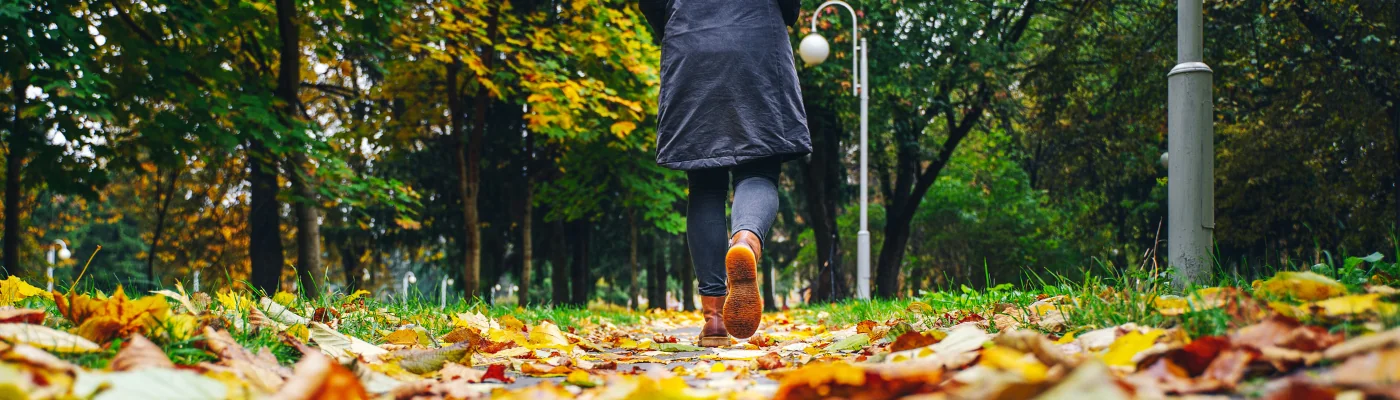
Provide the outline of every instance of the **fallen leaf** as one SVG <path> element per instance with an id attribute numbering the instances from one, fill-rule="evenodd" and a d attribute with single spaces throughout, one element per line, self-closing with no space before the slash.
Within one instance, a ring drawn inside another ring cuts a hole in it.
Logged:
<path id="1" fill-rule="evenodd" d="M 668 352 L 682 352 L 703 351 L 705 348 L 688 344 L 674 343 L 657 343 L 658 350 Z"/>
<path id="2" fill-rule="evenodd" d="M 483 382 L 489 379 L 493 379 L 502 383 L 511 383 L 515 382 L 515 379 L 505 375 L 506 368 L 505 365 L 500 364 L 496 364 L 488 367 L 485 374 L 481 378 Z"/>
<path id="3" fill-rule="evenodd" d="M 584 370 L 574 370 L 567 375 L 564 381 L 566 383 L 581 387 L 588 388 L 594 387 L 598 385 L 598 383 L 594 381 L 591 375 Z"/>
<path id="4" fill-rule="evenodd" d="M 265 348 L 256 355 L 242 346 L 225 330 L 218 330 L 206 326 L 203 331 L 204 345 L 208 350 L 220 358 L 219 365 L 228 367 L 259 390 L 266 392 L 275 392 L 292 374 L 291 370 L 279 364 L 276 358 Z"/>
<path id="5" fill-rule="evenodd" d="M 1396 304 L 1387 303 L 1380 300 L 1382 295 L 1378 293 L 1351 295 L 1336 297 L 1305 304 L 1302 308 L 1312 310 L 1319 310 L 1323 316 L 1334 317 L 1368 314 L 1393 315 L 1396 313 Z"/>
<path id="6" fill-rule="evenodd" d="M 1330 347 L 1324 351 L 1323 355 L 1326 359 L 1333 360 L 1342 360 L 1363 353 L 1391 347 L 1400 346 L 1400 328 L 1394 328 L 1389 330 L 1377 333 L 1356 337 Z"/>
<path id="7" fill-rule="evenodd" d="M 381 356 L 388 353 L 386 350 L 359 339 L 338 332 L 319 322 L 311 322 L 309 326 L 309 335 L 311 340 L 317 343 L 318 347 L 328 355 L 343 363 L 347 363 L 354 359 L 359 358 L 369 362 L 378 362 Z"/>
<path id="8" fill-rule="evenodd" d="M 186 294 L 182 285 L 178 280 L 175 284 L 177 291 L 163 290 L 159 290 L 151 291 L 151 293 L 163 295 L 171 299 L 175 300 L 184 307 L 190 314 L 199 315 L 202 311 L 200 308 L 196 307 L 190 298 Z"/>
<path id="9" fill-rule="evenodd" d="M 27 344 L 47 350 L 62 353 L 86 353 L 95 352 L 101 349 L 97 344 L 85 338 L 65 332 L 56 330 L 45 326 L 19 323 L 0 323 L 0 337 L 10 342 Z"/>
<path id="10" fill-rule="evenodd" d="M 1156 342 L 1166 331 L 1159 329 L 1153 329 L 1145 333 L 1133 330 L 1118 338 L 1109 346 L 1108 351 L 1101 357 L 1106 365 L 1119 367 L 1134 367 L 1137 363 L 1136 357 L 1141 353 L 1153 347 Z"/>
<path id="11" fill-rule="evenodd" d="M 896 352 L 924 347 L 938 342 L 937 338 L 912 330 L 898 336 L 890 347 L 890 352 Z"/>
<path id="12" fill-rule="evenodd" d="M 129 299 L 120 285 L 112 295 L 104 299 L 94 298 L 88 295 L 71 294 L 66 297 L 54 291 L 55 303 L 60 313 L 76 326 L 75 333 L 95 342 L 104 343 L 119 337 L 127 337 L 134 333 L 151 334 L 151 330 L 169 314 L 169 305 L 162 296 L 147 296 L 134 300 Z"/>
<path id="13" fill-rule="evenodd" d="M 448 362 L 459 362 L 465 359 L 469 361 L 469 354 L 472 349 L 472 344 L 468 342 L 461 342 L 445 348 L 421 350 L 404 350 L 391 353 L 391 357 L 398 360 L 398 364 L 406 371 L 417 374 L 423 374 L 440 370 Z"/>
<path id="14" fill-rule="evenodd" d="M 540 364 L 529 362 L 521 364 L 520 371 L 523 374 L 539 377 L 543 377 L 564 376 L 572 371 L 570 368 L 565 366 L 554 366 L 546 364 Z"/>
<path id="15" fill-rule="evenodd" d="M 97 400 L 116 399 L 186 399 L 190 400 L 211 399 L 223 399 L 228 397 L 228 387 L 224 383 L 188 370 L 157 368 L 149 368 L 136 371 L 110 372 L 86 372 L 78 374 L 72 392 L 79 397 L 86 397 L 96 394 L 93 399 Z"/>
<path id="16" fill-rule="evenodd" d="M 942 378 L 941 370 L 937 368 L 932 369 L 903 367 L 892 365 L 865 368 L 841 362 L 809 364 L 784 375 L 774 396 L 774 400 L 799 399 L 833 398 L 892 399 L 916 394 L 934 392 Z"/>
<path id="17" fill-rule="evenodd" d="M 293 375 L 281 389 L 268 399 L 279 400 L 301 400 L 368 399 L 369 395 L 356 375 L 328 357 L 319 353 L 311 352 L 303 354 L 303 358 L 294 367 Z"/>
<path id="18" fill-rule="evenodd" d="M 869 335 L 864 333 L 859 333 L 854 335 L 849 336 L 831 344 L 825 350 L 832 351 L 858 351 L 871 344 Z"/>
<path id="19" fill-rule="evenodd" d="M 1034 383 L 1045 381 L 1048 373 L 1048 367 L 1033 356 L 1005 347 L 995 346 L 982 351 L 979 364 L 994 369 L 1016 373 L 1027 382 Z"/>
<path id="20" fill-rule="evenodd" d="M 1371 352 L 1354 356 L 1337 366 L 1326 374 L 1327 380 L 1334 384 L 1356 388 L 1375 386 L 1400 384 L 1400 349 L 1391 349 Z"/>
<path id="21" fill-rule="evenodd" d="M 38 324 L 42 324 L 46 314 L 43 310 L 29 309 L 0 309 L 0 323 L 15 323 Z"/>
<path id="22" fill-rule="evenodd" d="M 140 334 L 135 334 L 123 343 L 123 348 L 109 361 L 109 367 L 114 371 L 133 371 L 150 368 L 174 368 L 174 365 L 160 348 Z"/>
<path id="23" fill-rule="evenodd" d="M 1082 364 L 1052 388 L 1035 398 L 1042 400 L 1070 400 L 1091 399 L 1100 400 L 1131 399 L 1131 394 L 1118 385 L 1107 366 L 1103 363 L 1091 360 Z"/>
<path id="24" fill-rule="evenodd" d="M 4 280 L 0 280 L 0 306 L 7 306 L 24 299 L 35 296 L 53 297 L 43 290 L 33 286 L 14 275 L 11 275 Z"/>
<path id="25" fill-rule="evenodd" d="M 381 341 L 391 344 L 404 345 L 409 346 L 419 344 L 418 336 L 419 336 L 418 332 L 413 329 L 410 328 L 406 329 L 401 329 L 384 336 Z"/>
<path id="26" fill-rule="evenodd" d="M 1255 283 L 1255 294 L 1266 297 L 1279 298 L 1285 298 L 1289 297 L 1305 301 L 1312 301 L 1321 300 L 1346 294 L 1346 286 L 1331 278 L 1309 271 L 1280 271 L 1273 278 Z"/>
<path id="27" fill-rule="evenodd" d="M 313 321 L 295 313 L 295 312 L 285 306 L 284 303 L 275 301 L 270 298 L 264 297 L 259 300 L 260 309 L 272 320 L 287 326 L 300 324 L 307 325 Z"/>
<path id="28" fill-rule="evenodd" d="M 759 370 L 769 370 L 781 368 L 785 366 L 781 356 L 774 352 L 770 352 L 762 356 L 755 358 Z"/>

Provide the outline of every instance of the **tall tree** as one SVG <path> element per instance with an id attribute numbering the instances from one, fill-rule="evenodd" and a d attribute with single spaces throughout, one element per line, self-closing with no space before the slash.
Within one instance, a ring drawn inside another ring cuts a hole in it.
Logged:
<path id="1" fill-rule="evenodd" d="M 1038 11 L 1039 0 L 1015 1 L 979 0 L 960 2 L 908 4 L 883 3 L 867 14 L 867 24 L 901 30 L 899 35 L 882 35 L 890 39 L 871 42 L 872 59 L 878 60 L 871 77 L 878 77 L 873 92 L 892 108 L 887 117 L 892 121 L 893 141 L 887 150 L 894 153 L 894 171 L 881 180 L 880 189 L 885 200 L 886 220 L 876 271 L 876 296 L 887 298 L 897 296 L 914 213 L 963 140 L 977 128 L 984 115 L 997 99 L 1005 98 L 1017 73 L 1013 70 L 1027 55 L 1022 41 Z M 941 142 L 925 143 L 927 137 L 943 137 Z"/>

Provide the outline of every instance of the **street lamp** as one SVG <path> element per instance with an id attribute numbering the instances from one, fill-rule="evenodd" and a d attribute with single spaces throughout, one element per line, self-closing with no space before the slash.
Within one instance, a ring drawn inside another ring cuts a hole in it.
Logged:
<path id="1" fill-rule="evenodd" d="M 1168 74 L 1168 151 L 1170 162 L 1162 158 L 1168 169 L 1168 265 L 1175 270 L 1174 284 L 1179 287 L 1204 283 L 1212 266 L 1210 251 L 1213 245 L 1214 214 L 1213 193 L 1214 176 L 1213 167 L 1214 162 L 1212 100 L 1213 72 L 1203 61 L 1203 0 L 1178 0 L 1178 13 L 1177 64 Z"/>
<path id="2" fill-rule="evenodd" d="M 47 260 L 49 265 L 46 272 L 47 282 L 47 290 L 51 293 L 53 290 L 54 280 L 53 276 L 54 266 L 58 260 L 68 260 L 71 256 L 71 252 L 67 247 L 65 242 L 61 240 L 55 240 L 55 244 L 57 245 L 57 250 L 51 247 L 47 254 Z"/>
<path id="3" fill-rule="evenodd" d="M 848 3 L 833 0 L 821 4 L 812 15 L 812 32 L 800 42 L 798 52 L 802 59 L 809 65 L 815 65 L 825 61 L 830 52 L 830 48 L 825 38 L 816 33 L 817 27 L 817 17 L 825 7 L 839 5 L 850 11 L 853 19 L 852 26 L 853 60 L 853 95 L 859 96 L 860 104 L 860 170 L 859 174 L 860 192 L 860 214 L 857 247 L 857 298 L 870 299 L 870 238 L 868 228 L 867 140 L 868 134 L 868 98 L 870 90 L 868 75 L 868 47 L 865 40 L 858 35 L 858 17 L 856 12 Z"/>

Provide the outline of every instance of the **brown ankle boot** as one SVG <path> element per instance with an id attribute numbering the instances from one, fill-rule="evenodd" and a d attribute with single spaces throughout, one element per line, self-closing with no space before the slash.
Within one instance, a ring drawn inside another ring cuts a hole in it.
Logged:
<path id="1" fill-rule="evenodd" d="M 752 336 L 757 329 L 761 321 L 763 305 L 757 279 L 757 267 L 761 249 L 761 240 L 752 232 L 742 230 L 732 237 L 725 261 L 728 279 L 728 293 L 723 309 L 724 326 L 730 334 L 737 338 L 743 339 Z"/>
<path id="2" fill-rule="evenodd" d="M 720 347 L 729 345 L 731 343 L 722 318 L 722 312 L 725 300 L 724 296 L 701 296 L 702 314 L 704 318 L 704 324 L 701 331 L 698 345 L 704 347 Z"/>

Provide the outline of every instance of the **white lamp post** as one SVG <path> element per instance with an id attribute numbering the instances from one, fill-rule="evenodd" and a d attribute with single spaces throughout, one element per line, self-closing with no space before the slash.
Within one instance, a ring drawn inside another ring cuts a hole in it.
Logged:
<path id="1" fill-rule="evenodd" d="M 54 266 L 58 260 L 68 260 L 71 256 L 71 251 L 66 247 L 66 243 L 61 240 L 55 240 L 55 244 L 58 246 L 57 250 L 50 248 L 47 255 L 47 260 L 49 264 L 46 272 L 47 282 L 47 290 L 51 293 L 53 290 L 54 280 L 53 276 Z"/>
<path id="2" fill-rule="evenodd" d="M 860 229 L 857 235 L 857 298 L 870 299 L 870 238 L 868 228 L 867 140 L 868 134 L 868 98 L 870 90 L 868 75 L 868 47 L 865 40 L 858 35 L 858 17 L 854 9 L 847 3 L 833 0 L 821 4 L 814 12 L 812 18 L 812 32 L 800 42 L 798 53 L 807 64 L 814 65 L 823 62 L 830 53 L 830 47 L 824 37 L 817 33 L 817 17 L 826 6 L 838 5 L 846 8 L 852 14 L 852 40 L 854 47 L 853 58 L 853 95 L 859 96 L 860 104 L 860 171 L 859 175 L 860 191 Z"/>
<path id="3" fill-rule="evenodd" d="M 448 286 L 453 284 L 456 282 L 450 278 L 446 278 L 441 281 L 440 288 L 440 309 L 445 309 L 446 304 L 447 300 L 447 290 Z"/>
<path id="4" fill-rule="evenodd" d="M 409 285 L 416 283 L 417 279 L 413 272 L 409 271 L 402 280 L 402 289 L 401 294 L 405 301 L 408 297 L 408 291 Z"/>

